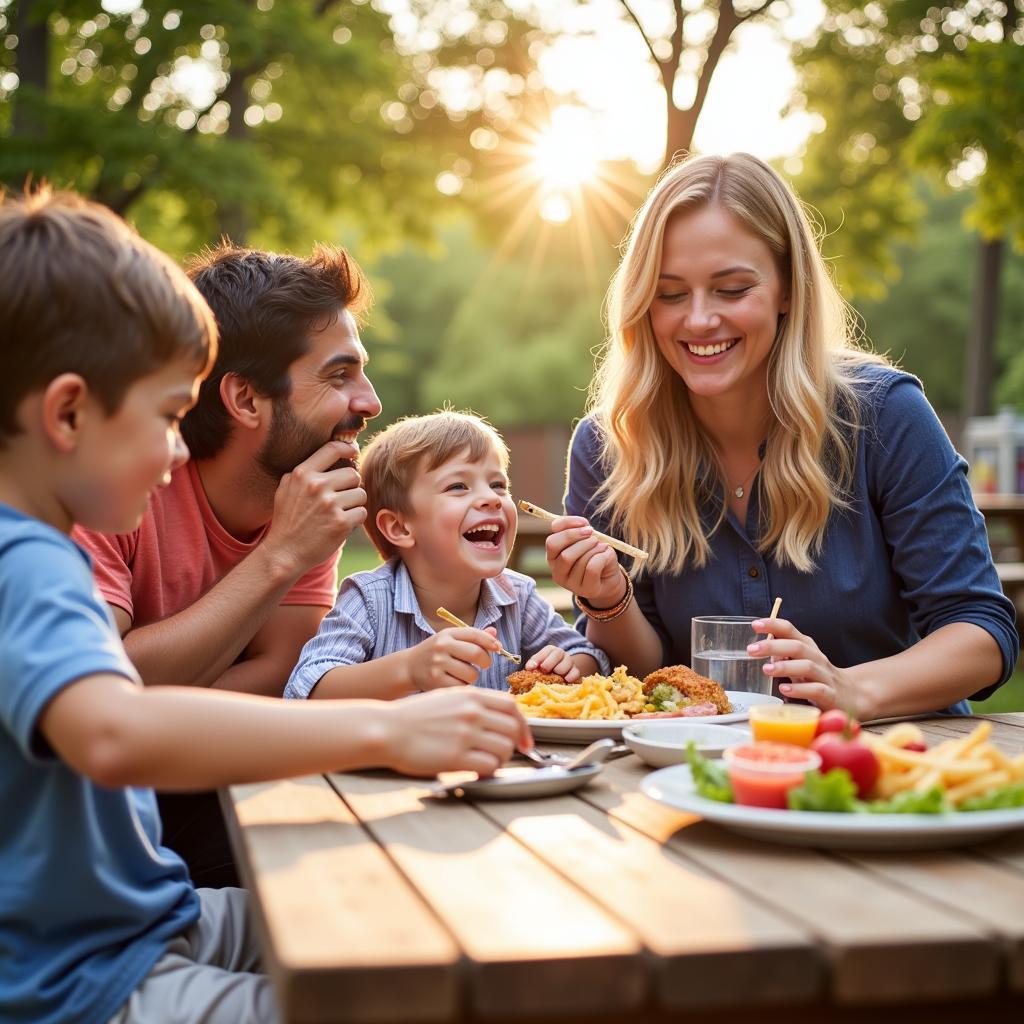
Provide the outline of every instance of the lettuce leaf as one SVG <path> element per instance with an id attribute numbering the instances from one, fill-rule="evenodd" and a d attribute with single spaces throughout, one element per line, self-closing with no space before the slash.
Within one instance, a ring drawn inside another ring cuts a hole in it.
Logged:
<path id="1" fill-rule="evenodd" d="M 1015 782 L 996 788 L 978 796 L 966 799 L 958 806 L 960 811 L 992 810 L 1024 807 L 1024 782 Z"/>
<path id="2" fill-rule="evenodd" d="M 725 803 L 732 803 L 734 799 L 732 789 L 725 766 L 721 763 L 706 758 L 698 752 L 695 742 L 691 740 L 686 745 L 686 759 L 691 769 L 692 777 L 698 794 L 707 799 Z"/>
<path id="3" fill-rule="evenodd" d="M 874 800 L 863 805 L 863 809 L 869 813 L 894 813 L 939 814 L 949 811 L 950 807 L 945 798 L 944 792 L 939 787 L 934 787 L 924 792 L 909 791 L 900 793 L 887 800 Z"/>
<path id="4" fill-rule="evenodd" d="M 859 809 L 859 803 L 856 799 L 856 786 L 853 782 L 849 772 L 843 768 L 835 768 L 824 774 L 816 771 L 807 773 L 802 784 L 789 791 L 787 798 L 789 809 L 796 810 L 818 812 L 851 812 Z"/>

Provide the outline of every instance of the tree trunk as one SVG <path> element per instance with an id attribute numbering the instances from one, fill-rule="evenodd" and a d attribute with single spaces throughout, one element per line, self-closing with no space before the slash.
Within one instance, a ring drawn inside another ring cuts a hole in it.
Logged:
<path id="1" fill-rule="evenodd" d="M 19 90 L 28 87 L 38 95 L 29 103 L 15 96 L 12 120 L 12 136 L 23 138 L 43 138 L 46 134 L 46 122 L 40 107 L 40 101 L 48 90 L 49 40 L 46 12 L 47 5 L 29 0 L 18 0 L 14 14 L 13 30 L 18 40 L 16 56 L 16 68 L 19 79 Z"/>
<path id="2" fill-rule="evenodd" d="M 230 114 L 225 137 L 233 142 L 242 142 L 247 138 L 249 129 L 244 119 L 245 110 L 249 99 L 247 83 L 248 73 L 239 68 L 237 72 L 233 72 L 221 98 L 230 105 Z M 222 238 L 227 238 L 237 246 L 245 246 L 251 225 L 248 211 L 243 202 L 236 200 L 226 200 L 218 206 L 219 231 Z"/>
<path id="3" fill-rule="evenodd" d="M 980 237 L 978 244 L 974 296 L 965 360 L 964 418 L 991 414 L 995 359 L 995 348 L 999 309 L 1000 280 L 1005 240 L 1001 237 L 988 241 Z"/>
<path id="4" fill-rule="evenodd" d="M 666 146 L 663 163 L 663 168 L 668 166 L 680 156 L 688 154 L 692 145 L 693 137 L 699 110 L 691 109 L 682 110 L 674 106 L 669 92 L 666 96 L 667 112 L 667 123 Z"/>

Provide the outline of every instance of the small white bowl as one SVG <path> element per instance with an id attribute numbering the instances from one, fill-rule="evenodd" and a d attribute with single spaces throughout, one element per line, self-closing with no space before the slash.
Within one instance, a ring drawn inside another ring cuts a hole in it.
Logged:
<path id="1" fill-rule="evenodd" d="M 684 763 L 687 743 L 692 740 L 701 754 L 706 757 L 719 758 L 725 748 L 751 742 L 750 734 L 745 730 L 723 725 L 704 723 L 680 718 L 676 719 L 656 719 L 636 721 L 623 728 L 622 739 L 646 764 L 659 768 Z"/>

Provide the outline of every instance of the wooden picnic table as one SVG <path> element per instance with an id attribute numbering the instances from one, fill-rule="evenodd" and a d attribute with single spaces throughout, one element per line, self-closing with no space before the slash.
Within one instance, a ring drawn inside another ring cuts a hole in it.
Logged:
<path id="1" fill-rule="evenodd" d="M 637 790 L 647 767 L 632 755 L 610 763 L 591 785 L 570 795 L 525 801 L 476 803 L 428 796 L 428 784 L 382 772 L 338 774 L 232 787 L 222 795 L 243 877 L 247 880 L 284 1018 L 289 1024 L 525 1021 L 720 1024 L 815 1022 L 994 1022 L 1024 1020 L 1024 830 L 997 841 L 947 852 L 824 852 L 750 840 L 648 799 Z M 993 715 L 995 741 L 1010 754 L 1024 750 L 1024 714 Z M 968 732 L 978 718 L 932 718 L 920 723 L 930 741 Z"/>

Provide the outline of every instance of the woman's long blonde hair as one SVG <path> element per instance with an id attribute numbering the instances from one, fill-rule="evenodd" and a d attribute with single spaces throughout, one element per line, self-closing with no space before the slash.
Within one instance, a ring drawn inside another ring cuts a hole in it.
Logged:
<path id="1" fill-rule="evenodd" d="M 762 526 L 758 549 L 804 572 L 813 569 L 831 509 L 847 506 L 856 450 L 857 404 L 853 389 L 859 367 L 885 361 L 856 348 L 852 314 L 831 281 L 803 207 L 770 165 L 743 153 L 725 157 L 706 156 L 688 159 L 665 172 L 634 219 L 623 256 L 608 292 L 607 312 L 610 337 L 591 386 L 590 405 L 603 439 L 603 462 L 607 475 L 597 492 L 598 511 L 609 517 L 613 531 L 650 553 L 649 571 L 679 573 L 689 565 L 703 567 L 710 557 L 709 536 L 720 526 L 726 510 L 726 481 L 717 449 L 694 415 L 685 384 L 659 353 L 649 316 L 659 274 L 664 231 L 672 215 L 717 203 L 770 246 L 791 299 L 768 359 L 768 398 L 773 415 L 761 470 Z M 702 523 L 700 507 L 715 496 L 722 502 L 720 514 L 714 523 Z"/>

